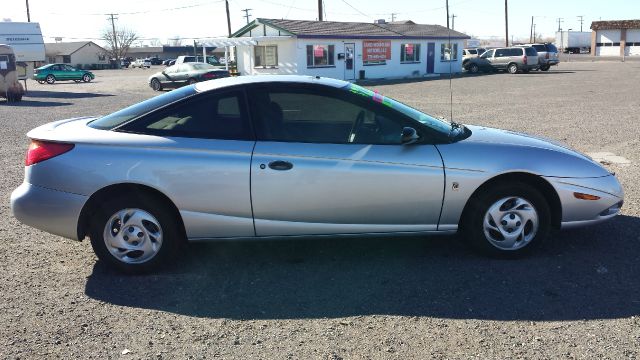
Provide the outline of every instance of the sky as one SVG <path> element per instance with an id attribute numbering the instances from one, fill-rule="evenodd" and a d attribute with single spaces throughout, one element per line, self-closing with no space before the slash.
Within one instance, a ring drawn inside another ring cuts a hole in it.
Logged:
<path id="1" fill-rule="evenodd" d="M 54 42 L 55 37 L 61 37 L 63 41 L 93 40 L 100 43 L 100 34 L 111 25 L 108 14 L 117 14 L 116 26 L 130 29 L 136 32 L 141 39 L 137 45 L 151 45 L 156 38 L 160 43 L 168 43 L 174 38 L 182 38 L 185 45 L 195 38 L 203 39 L 227 36 L 227 26 L 224 0 L 116 0 L 100 1 L 74 0 L 29 0 L 31 21 L 40 23 L 45 42 Z M 536 31 L 544 37 L 553 37 L 558 27 L 557 18 L 562 18 L 561 28 L 566 29 L 580 30 L 579 15 L 584 17 L 583 31 L 588 31 L 592 20 L 640 19 L 640 1 L 634 0 L 526 0 L 509 0 L 509 34 L 517 39 L 529 39 L 531 19 L 533 15 Z M 445 0 L 324 0 L 326 20 L 341 21 L 372 22 L 376 19 L 392 20 L 392 12 L 395 20 L 412 20 L 417 23 L 446 25 Z M 453 23 L 455 29 L 477 38 L 505 38 L 504 0 L 449 0 L 450 14 L 455 15 Z M 260 17 L 265 18 L 282 18 L 300 20 L 317 20 L 317 0 L 229 0 L 232 33 L 247 23 L 242 9 L 250 9 L 250 20 Z M 0 20 L 27 21 L 25 0 L 2 0 Z"/>

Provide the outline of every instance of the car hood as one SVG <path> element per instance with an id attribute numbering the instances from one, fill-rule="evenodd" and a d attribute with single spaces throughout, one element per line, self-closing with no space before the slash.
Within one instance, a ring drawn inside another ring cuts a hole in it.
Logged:
<path id="1" fill-rule="evenodd" d="M 531 147 L 561 152 L 588 160 L 591 160 L 591 158 L 575 150 L 564 144 L 552 139 L 508 130 L 480 126 L 466 125 L 472 132 L 471 136 L 464 141 L 467 141 L 511 145 Z"/>

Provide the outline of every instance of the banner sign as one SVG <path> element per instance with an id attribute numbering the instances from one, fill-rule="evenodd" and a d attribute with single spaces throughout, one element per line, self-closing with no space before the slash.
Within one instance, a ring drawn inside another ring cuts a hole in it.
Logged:
<path id="1" fill-rule="evenodd" d="M 363 61 L 376 61 L 391 60 L 391 41 L 387 40 L 363 40 Z"/>
<path id="2" fill-rule="evenodd" d="M 313 51 L 314 49 L 314 57 L 320 57 L 320 58 L 324 57 L 324 47 L 320 45 L 315 45 Z"/>

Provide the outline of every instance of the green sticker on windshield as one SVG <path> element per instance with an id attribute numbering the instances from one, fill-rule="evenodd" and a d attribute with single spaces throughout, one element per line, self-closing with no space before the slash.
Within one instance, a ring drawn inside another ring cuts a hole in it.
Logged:
<path id="1" fill-rule="evenodd" d="M 362 87 L 354 84 L 350 84 L 349 91 L 355 94 L 365 97 L 374 101 L 375 102 L 380 103 L 389 107 L 393 109 L 393 104 L 384 96 L 376 92 Z"/>

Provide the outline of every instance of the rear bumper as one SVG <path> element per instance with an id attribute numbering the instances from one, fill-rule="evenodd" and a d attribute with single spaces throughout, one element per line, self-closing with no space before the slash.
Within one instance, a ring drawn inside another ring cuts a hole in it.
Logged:
<path id="1" fill-rule="evenodd" d="M 86 196 L 59 191 L 33 185 L 25 182 L 13 191 L 11 195 L 11 209 L 14 217 L 22 223 L 47 232 L 74 240 L 79 240 L 78 235 L 78 222 L 81 210 L 88 199 Z"/>

